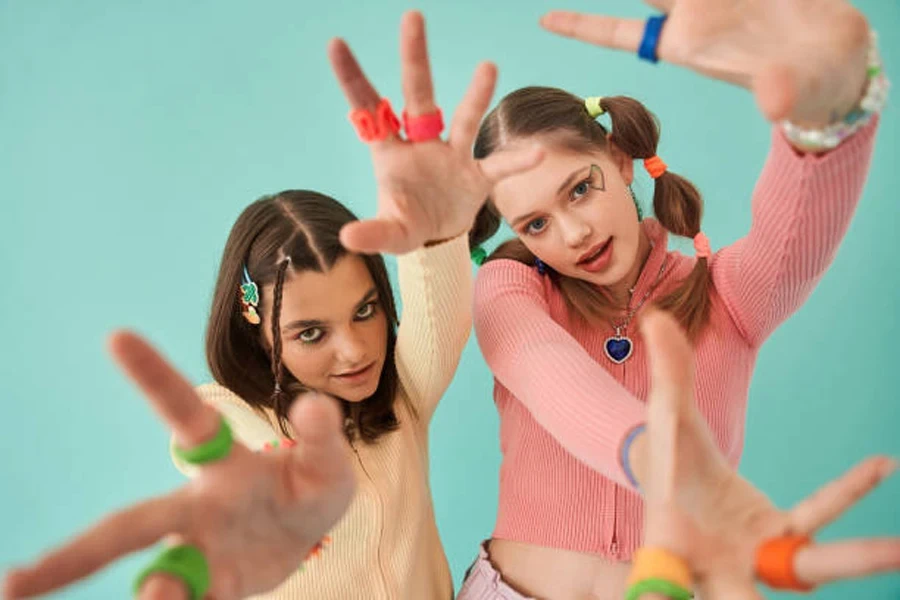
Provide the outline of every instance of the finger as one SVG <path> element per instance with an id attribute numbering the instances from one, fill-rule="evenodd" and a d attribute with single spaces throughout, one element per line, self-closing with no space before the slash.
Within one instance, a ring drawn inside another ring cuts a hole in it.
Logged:
<path id="1" fill-rule="evenodd" d="M 639 48 L 643 35 L 645 24 L 645 20 L 625 19 L 599 15 L 593 15 L 564 11 L 551 11 L 543 16 L 540 21 L 541 26 L 549 31 L 560 35 L 596 45 L 617 49 L 635 52 Z"/>
<path id="2" fill-rule="evenodd" d="M 674 4 L 674 0 L 645 0 L 646 3 L 662 12 L 666 13 L 670 12 Z"/>
<path id="3" fill-rule="evenodd" d="M 218 430 L 221 421 L 218 413 L 200 399 L 189 382 L 176 370 L 147 342 L 133 332 L 121 331 L 113 334 L 109 341 L 109 351 L 122 370 L 134 381 L 150 401 L 155 410 L 171 428 L 179 445 L 183 447 L 191 447 L 212 438 Z"/>
<path id="4" fill-rule="evenodd" d="M 403 254 L 411 251 L 418 246 L 412 234 L 401 222 L 387 219 L 373 219 L 371 220 L 355 221 L 347 224 L 341 229 L 340 238 L 342 245 L 352 252 L 367 254 L 385 253 L 398 254 Z"/>
<path id="5" fill-rule="evenodd" d="M 454 114 L 450 131 L 450 144 L 461 151 L 467 156 L 471 155 L 472 148 L 482 119 L 486 112 L 494 92 L 497 79 L 497 67 L 492 63 L 487 62 L 479 65 L 476 69 L 469 87 L 462 101 Z"/>
<path id="6" fill-rule="evenodd" d="M 672 315 L 659 309 L 650 308 L 644 312 L 639 322 L 640 331 L 648 351 L 651 374 L 651 389 L 650 398 L 657 403 L 665 405 L 672 409 L 674 413 L 682 413 L 691 405 L 694 389 L 694 360 L 692 348 L 684 332 Z"/>
<path id="7" fill-rule="evenodd" d="M 349 47 L 344 40 L 335 38 L 328 44 L 328 54 L 332 69 L 348 102 L 353 110 L 361 108 L 374 110 L 381 98 L 364 73 Z"/>
<path id="8" fill-rule="evenodd" d="M 49 553 L 32 565 L 10 572 L 6 582 L 6 592 L 9 597 L 17 598 L 43 594 L 70 584 L 93 573 L 119 557 L 151 545 L 168 532 L 183 529 L 186 510 L 181 496 L 177 493 L 147 501 L 113 514 L 60 548 Z"/>
<path id="9" fill-rule="evenodd" d="M 184 582 L 178 578 L 171 575 L 159 573 L 155 573 L 147 577 L 140 589 L 138 596 L 138 600 L 189 600 L 190 596 L 190 592 Z"/>
<path id="10" fill-rule="evenodd" d="M 320 538 L 344 513 L 353 497 L 356 484 L 352 460 L 352 453 L 343 427 L 340 408 L 335 399 L 323 394 L 311 393 L 296 399 L 289 412 L 289 418 L 297 443 L 296 448 L 289 453 L 287 464 L 289 475 L 285 480 L 290 482 L 289 496 L 306 507 L 297 525 L 300 532 L 314 532 L 310 541 Z"/>
<path id="11" fill-rule="evenodd" d="M 670 499 L 675 494 L 675 469 L 677 458 L 677 439 L 679 423 L 693 397 L 693 352 L 683 331 L 670 314 L 651 308 L 642 315 L 639 326 L 648 350 L 651 372 L 651 386 L 647 427 L 650 462 L 646 487 L 648 499 L 663 501 Z"/>
<path id="12" fill-rule="evenodd" d="M 834 520 L 876 487 L 897 468 L 897 462 L 888 457 L 874 457 L 866 460 L 856 466 L 839 478 L 827 484 L 812 495 L 795 506 L 790 513 L 792 531 L 804 535 L 809 535 Z"/>
<path id="13" fill-rule="evenodd" d="M 307 393 L 302 395 L 294 402 L 289 411 L 289 417 L 297 442 L 319 447 L 342 440 L 342 418 L 338 404 L 334 399 L 324 394 L 316 393 Z"/>
<path id="14" fill-rule="evenodd" d="M 755 99 L 763 115 L 771 122 L 776 122 L 788 117 L 797 101 L 798 91 L 796 83 L 796 78 L 790 68 L 783 66 L 772 66 L 763 70 L 757 75 L 752 83 L 752 87 Z"/>
<path id="15" fill-rule="evenodd" d="M 754 581 L 744 576 L 726 572 L 716 572 L 712 576 L 698 584 L 697 597 L 704 599 L 751 600 L 766 600 L 757 589 Z"/>
<path id="16" fill-rule="evenodd" d="M 800 581 L 816 585 L 839 580 L 866 576 L 880 573 L 900 570 L 900 538 L 869 538 L 871 539 L 850 540 L 832 543 L 810 545 L 800 549 L 795 556 L 794 563 L 795 574 Z"/>
<path id="17" fill-rule="evenodd" d="M 329 481 L 338 471 L 341 460 L 346 460 L 348 448 L 347 440 L 343 428 L 343 421 L 339 406 L 335 399 L 323 394 L 309 393 L 303 395 L 294 402 L 289 412 L 289 418 L 297 445 L 292 457 L 292 470 L 302 478 L 307 486 L 311 477 L 315 477 L 314 473 L 318 473 L 325 481 Z"/>
<path id="18" fill-rule="evenodd" d="M 544 158 L 544 151 L 536 146 L 528 149 L 501 151 L 477 162 L 484 177 L 493 185 L 508 177 L 528 170 L 538 165 Z"/>
<path id="19" fill-rule="evenodd" d="M 411 11 L 404 14 L 401 24 L 401 52 L 402 86 L 407 112 L 412 116 L 417 116 L 434 113 L 437 109 L 434 99 L 434 92 L 430 66 L 428 56 L 424 17 L 417 11 Z"/>

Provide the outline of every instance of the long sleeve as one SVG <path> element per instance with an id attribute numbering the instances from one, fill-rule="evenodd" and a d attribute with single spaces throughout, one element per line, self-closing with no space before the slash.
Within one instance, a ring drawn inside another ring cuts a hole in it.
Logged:
<path id="1" fill-rule="evenodd" d="M 618 458 L 621 443 L 629 431 L 646 419 L 644 405 L 621 385 L 561 326 L 551 318 L 547 302 L 543 296 L 539 276 L 527 266 L 508 260 L 496 260 L 486 264 L 480 269 L 475 288 L 474 317 L 476 335 L 482 352 L 496 379 L 524 404 L 536 421 L 554 437 L 568 452 L 593 469 L 623 485 L 629 485 Z"/>
<path id="2" fill-rule="evenodd" d="M 718 252 L 710 264 L 713 281 L 737 326 L 751 346 L 758 346 L 784 321 L 804 303 L 832 261 L 845 234 L 860 198 L 869 169 L 878 117 L 834 150 L 824 155 L 802 155 L 791 147 L 779 130 L 774 130 L 771 150 L 754 192 L 752 202 L 752 226 L 747 236 Z"/>
<path id="3" fill-rule="evenodd" d="M 427 425 L 438 403 L 452 379 L 471 330 L 472 270 L 466 235 L 454 239 L 434 246 L 421 248 L 398 258 L 399 282 L 402 308 L 395 355 L 401 383 L 414 406 L 421 422 Z"/>
<path id="4" fill-rule="evenodd" d="M 216 409 L 225 419 L 231 428 L 235 438 L 251 450 L 259 450 L 266 442 L 274 442 L 282 437 L 263 416 L 256 412 L 235 394 L 220 384 L 210 383 L 196 387 L 196 391 L 204 401 Z M 195 476 L 197 469 L 193 466 L 185 463 L 174 454 L 174 435 L 170 442 L 170 452 L 172 460 L 177 469 L 185 475 L 191 477 Z"/>

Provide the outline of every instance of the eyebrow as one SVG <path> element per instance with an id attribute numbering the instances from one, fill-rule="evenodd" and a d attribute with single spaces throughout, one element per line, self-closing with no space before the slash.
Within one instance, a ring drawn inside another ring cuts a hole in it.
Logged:
<path id="1" fill-rule="evenodd" d="M 578 176 L 578 175 L 586 170 L 590 170 L 593 166 L 588 166 L 579 168 L 572 172 L 565 180 L 558 189 L 556 193 L 557 196 L 562 193 L 565 189 L 569 187 Z M 520 216 L 510 222 L 510 226 L 513 228 L 517 227 L 521 222 L 529 220 L 537 214 L 537 211 L 533 211 Z"/>
<path id="2" fill-rule="evenodd" d="M 298 329 L 306 329 L 325 326 L 326 321 L 319 319 L 309 319 L 307 320 L 296 320 L 289 323 L 282 328 L 282 332 L 287 332 Z M 356 305 L 357 309 L 371 301 L 378 295 L 378 290 L 373 286 Z"/>

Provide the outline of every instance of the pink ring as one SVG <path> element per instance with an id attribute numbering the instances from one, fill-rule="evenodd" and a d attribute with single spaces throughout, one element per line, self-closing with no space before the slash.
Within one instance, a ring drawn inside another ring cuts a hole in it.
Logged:
<path id="1" fill-rule="evenodd" d="M 438 108 L 436 111 L 428 114 L 416 116 L 410 116 L 405 109 L 402 116 L 403 124 L 408 140 L 414 142 L 421 142 L 433 140 L 439 138 L 444 128 L 444 124 L 441 110 Z"/>
<path id="2" fill-rule="evenodd" d="M 368 143 L 382 141 L 390 136 L 399 133 L 401 126 L 400 122 L 394 113 L 388 99 L 381 99 L 374 112 L 367 109 L 356 109 L 350 112 L 349 117 L 355 128 L 361 140 Z"/>

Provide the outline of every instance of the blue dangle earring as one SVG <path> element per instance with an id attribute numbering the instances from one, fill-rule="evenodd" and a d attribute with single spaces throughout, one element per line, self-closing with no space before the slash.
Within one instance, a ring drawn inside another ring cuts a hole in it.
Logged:
<path id="1" fill-rule="evenodd" d="M 534 264 L 537 269 L 538 273 L 542 276 L 546 274 L 549 269 L 545 263 L 536 257 L 535 258 Z"/>

